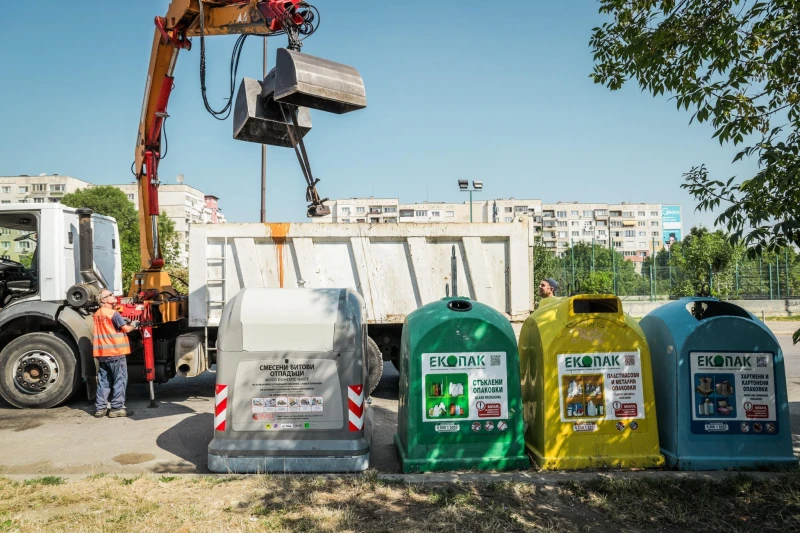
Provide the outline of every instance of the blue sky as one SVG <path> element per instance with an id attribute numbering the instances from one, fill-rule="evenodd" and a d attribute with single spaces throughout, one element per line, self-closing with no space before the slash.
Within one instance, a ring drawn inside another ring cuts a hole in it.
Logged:
<path id="1" fill-rule="evenodd" d="M 487 11 L 488 3 L 476 0 L 429 2 L 420 1 L 313 0 L 323 15 L 319 31 L 305 42 L 304 52 L 355 66 L 366 82 L 368 109 L 342 116 L 312 112 L 313 128 L 305 139 L 321 196 L 334 198 L 360 196 L 399 197 L 404 202 L 467 200 L 457 189 L 457 178 L 484 180 L 483 198 L 518 197 L 554 201 L 679 203 L 684 205 L 685 230 L 695 223 L 712 224 L 714 216 L 694 212 L 694 200 L 680 188 L 682 173 L 703 162 L 718 179 L 754 171 L 754 162 L 730 163 L 737 148 L 718 146 L 708 125 L 688 125 L 690 113 L 676 111 L 674 101 L 641 93 L 634 83 L 614 93 L 588 79 L 593 63 L 588 44 L 592 28 L 603 22 L 595 1 L 508 0 Z M 156 15 L 166 14 L 167 0 L 65 3 L 61 0 L 7 3 L 0 24 L 0 100 L 4 107 L 0 137 L 0 175 L 60 173 L 100 184 L 128 183 Z M 231 222 L 258 221 L 260 205 L 260 146 L 231 139 L 232 121 L 219 122 L 205 112 L 199 89 L 199 38 L 192 51 L 180 53 L 168 119 L 169 153 L 159 168 L 162 181 L 170 184 L 182 172 L 188 184 L 221 197 L 221 206 Z M 267 216 L 270 221 L 305 221 L 305 184 L 292 149 L 269 147 Z M 213 106 L 222 107 L 227 85 L 229 57 L 236 37 L 214 37 L 206 40 L 209 97 Z M 249 38 L 242 57 L 238 76 L 261 76 L 261 39 Z M 287 45 L 283 36 L 270 40 L 271 61 L 276 47 Z"/>

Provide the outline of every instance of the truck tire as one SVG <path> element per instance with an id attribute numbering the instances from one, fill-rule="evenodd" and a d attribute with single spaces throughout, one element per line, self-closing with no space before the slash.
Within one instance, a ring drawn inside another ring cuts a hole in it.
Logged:
<path id="1" fill-rule="evenodd" d="M 367 356 L 369 372 L 368 379 L 368 393 L 371 394 L 378 385 L 382 376 L 383 368 L 383 362 L 382 355 L 376 342 L 371 338 L 367 336 Z"/>
<path id="2" fill-rule="evenodd" d="M 9 343 L 0 353 L 0 395 L 6 401 L 17 408 L 49 408 L 59 405 L 71 397 L 80 386 L 80 373 L 78 367 L 77 350 L 72 341 L 66 337 L 53 332 L 37 332 L 20 336 Z"/>

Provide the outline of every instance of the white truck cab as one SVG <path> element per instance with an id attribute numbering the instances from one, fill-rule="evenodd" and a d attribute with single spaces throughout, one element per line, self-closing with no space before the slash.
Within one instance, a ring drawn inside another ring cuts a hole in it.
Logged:
<path id="1" fill-rule="evenodd" d="M 92 332 L 92 317 L 88 312 L 67 305 L 66 296 L 69 288 L 84 281 L 81 274 L 79 220 L 76 210 L 59 204 L 41 204 L 20 203 L 0 205 L 0 397 L 16 407 L 51 407 L 63 402 L 78 390 L 84 377 L 95 375 L 91 346 Z M 92 215 L 94 270 L 106 287 L 122 295 L 121 260 L 118 229 L 114 218 Z M 87 384 L 93 385 L 94 380 L 87 380 Z"/>

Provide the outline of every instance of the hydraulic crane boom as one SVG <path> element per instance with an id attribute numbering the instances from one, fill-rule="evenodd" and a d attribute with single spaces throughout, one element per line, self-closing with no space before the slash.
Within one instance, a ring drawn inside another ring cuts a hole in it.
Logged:
<path id="1" fill-rule="evenodd" d="M 191 49 L 190 37 L 199 35 L 200 29 L 199 19 L 201 7 L 199 0 L 172 0 L 165 17 L 155 17 L 156 26 L 136 144 L 134 169 L 139 185 L 139 202 L 141 265 L 143 270 L 160 270 L 164 263 L 158 241 L 157 220 L 159 212 L 157 188 L 158 184 L 158 166 L 161 154 L 161 134 L 173 85 L 173 74 L 179 52 L 183 49 Z M 267 34 L 272 33 L 265 16 L 259 8 L 259 4 L 266 4 L 257 0 L 241 1 L 212 1 L 202 0 L 204 22 L 203 31 L 206 36 L 240 34 Z M 169 285 L 168 281 L 157 288 Z"/>
<path id="2" fill-rule="evenodd" d="M 340 114 L 363 108 L 366 104 L 363 82 L 357 71 L 351 67 L 300 53 L 303 39 L 317 31 L 318 11 L 304 0 L 171 0 L 166 17 L 155 17 L 156 27 L 136 145 L 134 171 L 139 184 L 140 247 L 142 272 L 135 275 L 129 295 L 174 293 L 168 276 L 163 270 L 164 263 L 158 233 L 158 166 L 162 157 L 161 140 L 169 100 L 174 84 L 173 75 L 179 52 L 191 49 L 191 37 L 201 36 L 201 87 L 207 110 L 220 119 L 234 113 L 234 139 L 294 148 L 307 183 L 308 216 L 321 216 L 329 212 L 316 190 L 317 179 L 313 178 L 303 138 L 311 126 L 307 108 Z M 276 66 L 263 81 L 245 79 L 233 103 L 233 88 L 235 70 L 244 37 L 235 46 L 232 61 L 231 98 L 221 112 L 212 110 L 205 98 L 205 69 L 204 40 L 206 36 L 231 35 L 265 35 L 285 34 L 289 41 L 288 49 L 278 49 Z M 176 320 L 181 315 L 180 311 L 171 312 L 165 308 L 164 321 Z"/>

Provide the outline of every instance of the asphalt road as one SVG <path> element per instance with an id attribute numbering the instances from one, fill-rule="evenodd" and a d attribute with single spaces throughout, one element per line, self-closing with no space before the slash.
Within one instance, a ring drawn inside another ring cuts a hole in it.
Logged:
<path id="1" fill-rule="evenodd" d="M 129 473 L 206 473 L 207 446 L 212 437 L 215 373 L 208 373 L 195 379 L 176 379 L 157 388 L 156 393 L 160 406 L 149 410 L 147 389 L 143 384 L 129 387 L 128 404 L 135 412 L 131 419 L 93 419 L 94 408 L 83 398 L 75 398 L 64 406 L 49 410 L 17 410 L 0 401 L 0 474 L 42 475 L 60 474 Z M 385 363 L 383 379 L 373 395 L 372 405 L 376 423 L 371 454 L 371 466 L 384 473 L 400 472 L 393 441 L 396 425 L 399 374 L 390 363 Z M 795 455 L 800 456 L 800 347 L 792 346 L 791 337 L 780 330 L 778 337 L 784 349 Z"/>

